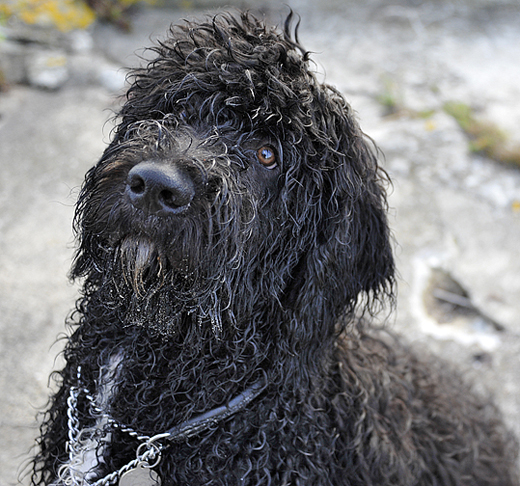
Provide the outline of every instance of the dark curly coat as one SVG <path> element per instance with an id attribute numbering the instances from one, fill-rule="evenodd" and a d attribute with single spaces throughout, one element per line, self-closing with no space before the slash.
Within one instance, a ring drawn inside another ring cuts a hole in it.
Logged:
<path id="1" fill-rule="evenodd" d="M 493 405 L 474 396 L 462 382 L 433 359 L 425 362 L 393 338 L 370 329 L 366 321 L 393 295 L 394 267 L 385 212 L 385 177 L 347 102 L 334 88 L 319 83 L 309 67 L 309 55 L 299 44 L 289 17 L 282 32 L 268 27 L 248 13 L 224 14 L 171 28 L 167 39 L 152 49 L 157 56 L 144 68 L 135 70 L 113 139 L 97 165 L 88 172 L 79 200 L 75 220 L 79 246 L 71 276 L 84 282 L 65 349 L 66 367 L 56 375 L 59 387 L 45 416 L 32 484 L 84 484 L 104 477 L 130 463 L 142 441 L 121 427 L 150 437 L 223 405 L 256 385 L 262 389 L 234 411 L 188 437 L 161 440 L 161 458 L 154 468 L 165 485 L 516 485 L 516 448 Z M 72 406 L 67 405 L 71 386 L 80 390 L 72 415 L 94 445 L 93 455 L 74 480 L 67 447 Z"/>

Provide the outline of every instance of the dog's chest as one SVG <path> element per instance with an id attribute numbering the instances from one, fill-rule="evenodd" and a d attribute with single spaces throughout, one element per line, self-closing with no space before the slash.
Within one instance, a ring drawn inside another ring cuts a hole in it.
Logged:
<path id="1" fill-rule="evenodd" d="M 110 405 L 119 395 L 118 387 L 123 359 L 119 353 L 111 359 L 109 364 L 102 368 L 95 395 L 91 395 L 85 388 L 71 387 L 69 398 L 67 402 L 68 436 L 67 448 L 69 455 L 68 461 L 60 467 L 58 483 L 73 486 L 107 486 L 115 484 L 122 486 L 160 486 L 161 479 L 154 469 L 161 461 L 166 449 L 175 444 L 181 444 L 206 432 L 217 427 L 220 423 L 245 409 L 264 392 L 267 386 L 267 378 L 262 376 L 248 388 L 219 405 L 153 436 L 148 436 L 118 422 L 106 413 Z M 117 452 L 120 446 L 115 442 L 121 434 L 129 435 L 135 443 L 135 448 L 128 451 L 127 462 L 117 470 L 107 472 L 110 454 Z M 94 425 L 82 428 L 79 422 L 77 406 L 78 398 L 81 393 L 88 400 L 91 416 L 97 418 Z M 77 382 L 81 383 L 80 371 Z"/>

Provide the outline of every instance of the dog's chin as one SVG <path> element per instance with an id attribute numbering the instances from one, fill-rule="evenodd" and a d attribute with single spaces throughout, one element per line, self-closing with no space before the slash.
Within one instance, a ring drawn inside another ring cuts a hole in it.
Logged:
<path id="1" fill-rule="evenodd" d="M 190 268 L 188 256 L 169 251 L 167 252 L 152 240 L 142 236 L 128 236 L 123 238 L 119 246 L 119 255 L 123 280 L 131 294 L 127 300 L 127 307 L 124 325 L 127 329 L 132 328 L 144 329 L 153 334 L 158 334 L 165 338 L 172 337 L 195 320 L 200 325 L 209 324 L 216 335 L 221 331 L 221 324 L 217 315 L 219 311 L 211 308 L 215 303 L 215 299 L 210 298 L 215 289 L 208 289 L 204 284 L 205 278 L 195 274 Z"/>
<path id="2" fill-rule="evenodd" d="M 145 293 L 139 295 L 133 294 L 126 309 L 123 325 L 127 331 L 134 329 L 140 333 L 144 330 L 148 335 L 159 336 L 164 340 L 168 340 L 176 336 L 184 343 L 186 335 L 190 335 L 193 331 L 200 332 L 204 329 L 210 330 L 209 335 L 219 338 L 222 332 L 221 310 L 218 301 L 213 302 L 205 297 L 192 298 L 187 291 L 180 291 L 178 286 L 165 285 L 158 288 L 150 289 Z"/>
<path id="3" fill-rule="evenodd" d="M 167 289 L 161 289 L 143 296 L 135 296 L 131 301 L 126 313 L 126 318 L 124 321 L 124 327 L 128 330 L 134 329 L 147 332 L 152 335 L 159 335 L 167 339 L 172 337 L 178 333 L 188 312 L 182 305 L 175 305 L 171 298 Z"/>
<path id="4" fill-rule="evenodd" d="M 183 315 L 187 313 L 185 306 L 176 302 L 178 282 L 187 278 L 179 272 L 175 272 L 172 268 L 171 258 L 167 258 L 161 250 L 153 241 L 145 237 L 128 236 L 121 241 L 119 249 L 119 255 L 123 278 L 128 293 L 128 301 L 124 323 L 126 329 L 143 329 L 153 334 L 159 334 L 164 337 L 170 337 L 177 333 Z"/>

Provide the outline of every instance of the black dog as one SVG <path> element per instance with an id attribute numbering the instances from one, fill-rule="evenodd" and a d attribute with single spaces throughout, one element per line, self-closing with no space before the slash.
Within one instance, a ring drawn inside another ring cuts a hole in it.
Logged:
<path id="1" fill-rule="evenodd" d="M 155 48 L 156 58 L 145 68 L 136 70 L 111 143 L 100 161 L 87 175 L 74 218 L 80 244 L 71 276 L 85 281 L 73 318 L 73 331 L 65 350 L 66 366 L 59 374 L 59 388 L 45 417 L 32 484 L 218 485 L 517 485 L 516 447 L 492 405 L 471 395 L 461 382 L 433 360 L 422 362 L 411 351 L 387 336 L 370 329 L 366 321 L 394 292 L 394 267 L 385 212 L 385 176 L 343 97 L 331 87 L 318 83 L 288 18 L 282 33 L 245 14 L 220 14 L 203 22 L 172 27 L 169 37 Z"/>

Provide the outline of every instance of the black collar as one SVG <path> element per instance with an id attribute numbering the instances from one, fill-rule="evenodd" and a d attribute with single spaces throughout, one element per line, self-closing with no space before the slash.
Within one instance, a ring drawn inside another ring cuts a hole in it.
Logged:
<path id="1" fill-rule="evenodd" d="M 259 396 L 265 389 L 267 385 L 267 380 L 264 376 L 249 388 L 226 403 L 226 404 L 199 415 L 169 429 L 166 433 L 165 437 L 168 441 L 175 442 L 180 442 L 191 437 L 195 436 L 217 424 L 227 418 L 242 410 L 251 402 Z"/>

